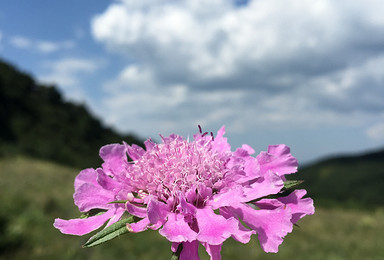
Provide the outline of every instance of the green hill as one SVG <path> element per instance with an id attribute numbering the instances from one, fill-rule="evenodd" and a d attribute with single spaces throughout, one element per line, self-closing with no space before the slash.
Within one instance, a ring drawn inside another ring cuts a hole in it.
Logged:
<path id="1" fill-rule="evenodd" d="M 128 143 L 143 143 L 133 135 L 120 135 L 112 129 L 104 126 L 98 119 L 91 115 L 85 106 L 65 101 L 62 96 L 54 86 L 47 86 L 39 84 L 29 75 L 18 70 L 12 65 L 0 60 L 0 155 L 22 154 L 78 167 L 90 167 L 99 165 L 98 152 L 99 148 L 106 144 L 124 140 Z"/>
<path id="2" fill-rule="evenodd" d="M 384 206 L 383 194 L 384 188 L 384 150 L 380 150 L 358 155 L 344 156 L 340 156 L 323 160 L 319 162 L 303 168 L 299 172 L 295 177 L 305 180 L 302 187 L 307 189 L 310 196 L 314 198 L 318 205 L 335 205 L 340 206 L 369 208 L 379 206 Z"/>

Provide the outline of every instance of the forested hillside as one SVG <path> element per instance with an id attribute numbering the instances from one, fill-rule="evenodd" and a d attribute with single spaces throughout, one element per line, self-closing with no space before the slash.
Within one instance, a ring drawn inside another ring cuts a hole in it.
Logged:
<path id="1" fill-rule="evenodd" d="M 348 155 L 329 158 L 304 168 L 295 177 L 305 180 L 302 187 L 307 189 L 310 196 L 313 197 L 318 205 L 327 206 L 331 205 L 352 207 L 369 208 L 380 206 L 384 206 L 383 194 L 384 188 L 384 150 L 379 150 L 357 155 Z"/>
<path id="2" fill-rule="evenodd" d="M 34 157 L 49 160 L 76 167 L 93 167 L 99 165 L 98 151 L 101 146 L 109 143 L 125 141 L 129 143 L 141 143 L 134 135 L 122 136 L 110 128 L 104 126 L 98 119 L 91 115 L 85 106 L 65 101 L 59 91 L 53 86 L 46 86 L 39 84 L 29 75 L 18 70 L 12 65 L 0 60 L 0 156 L 16 154 L 23 154 Z"/>

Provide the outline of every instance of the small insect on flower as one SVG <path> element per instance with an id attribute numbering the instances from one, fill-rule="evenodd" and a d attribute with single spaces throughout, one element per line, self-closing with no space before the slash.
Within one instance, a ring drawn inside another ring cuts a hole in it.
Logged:
<path id="1" fill-rule="evenodd" d="M 226 239 L 230 237 L 242 243 L 248 243 L 252 235 L 256 234 L 263 250 L 267 252 L 277 252 L 280 244 L 300 218 L 314 213 L 313 201 L 309 198 L 303 198 L 306 193 L 303 189 L 293 190 L 300 181 L 286 181 L 285 175 L 295 173 L 297 169 L 297 161 L 290 153 L 290 149 L 284 145 L 271 145 L 266 152 L 262 152 L 255 156 L 251 156 L 256 152 L 246 144 L 232 152 L 225 136 L 225 127 L 221 128 L 216 135 L 203 133 L 199 125 L 199 133 L 195 134 L 193 141 L 189 141 L 178 135 L 173 134 L 167 137 L 161 136 L 161 143 L 157 144 L 150 139 L 144 142 L 145 150 L 137 145 L 117 144 L 106 145 L 100 149 L 100 155 L 104 162 L 100 168 L 82 170 L 75 180 L 74 202 L 82 213 L 101 211 L 101 214 L 92 214 L 85 218 L 67 220 L 56 219 L 54 225 L 64 234 L 83 235 L 100 228 L 108 220 L 106 227 L 87 242 L 84 247 L 96 245 L 127 232 L 140 232 L 148 229 L 159 230 L 160 234 L 172 242 L 172 250 L 179 259 L 200 259 L 198 255 L 198 245 L 202 244 L 212 259 L 220 259 L 221 246 Z M 129 213 L 131 217 L 121 219 L 125 212 Z"/>

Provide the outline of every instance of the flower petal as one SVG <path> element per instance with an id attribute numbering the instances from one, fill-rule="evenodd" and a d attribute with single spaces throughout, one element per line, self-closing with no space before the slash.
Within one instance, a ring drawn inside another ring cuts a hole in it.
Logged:
<path id="1" fill-rule="evenodd" d="M 125 211 L 125 208 L 124 208 L 120 206 L 116 206 L 116 212 L 114 214 L 108 222 L 106 226 L 107 227 L 115 223 L 120 220 Z"/>
<path id="2" fill-rule="evenodd" d="M 112 205 L 107 203 L 114 201 L 114 193 L 106 190 L 100 187 L 101 186 L 97 187 L 91 184 L 86 183 L 76 190 L 74 194 L 74 199 L 75 203 L 78 207 L 81 212 L 86 212 L 92 209 L 98 208 L 99 209 L 108 209 L 113 207 Z"/>
<path id="3" fill-rule="evenodd" d="M 205 242 L 211 245 L 218 245 L 222 244 L 225 240 L 233 234 L 238 233 L 238 221 L 234 217 L 227 219 L 220 215 L 216 215 L 212 209 L 208 207 L 209 208 L 196 209 L 196 217 L 198 225 L 199 231 L 197 238 L 200 242 Z"/>
<path id="4" fill-rule="evenodd" d="M 130 158 L 135 161 L 142 157 L 142 156 L 145 152 L 145 150 L 141 147 L 137 145 L 133 144 L 131 146 L 127 144 L 126 145 L 127 152 Z"/>
<path id="5" fill-rule="evenodd" d="M 135 223 L 128 223 L 127 225 L 127 229 L 131 232 L 137 233 L 140 232 L 147 230 L 149 225 L 150 225 L 150 222 L 148 218 L 145 218 Z"/>
<path id="6" fill-rule="evenodd" d="M 246 176 L 241 179 L 238 180 L 240 181 L 249 181 L 263 176 L 264 175 L 260 173 L 260 166 L 256 158 L 249 156 L 244 161 L 244 171 L 246 175 Z"/>
<path id="7" fill-rule="evenodd" d="M 101 169 L 100 168 L 96 170 L 97 174 L 97 183 L 104 189 L 109 190 L 111 191 L 120 189 L 122 187 L 122 183 L 120 183 L 108 175 Z"/>
<path id="8" fill-rule="evenodd" d="M 284 184 L 283 179 L 278 175 L 272 171 L 267 171 L 264 175 L 264 176 L 258 179 L 248 187 L 244 187 L 245 200 L 242 202 L 247 202 L 253 200 L 272 194 L 276 194 L 277 193 L 283 188 Z"/>
<path id="9" fill-rule="evenodd" d="M 238 225 L 239 225 L 239 229 L 236 233 L 232 235 L 232 239 L 233 238 L 237 241 L 245 244 L 249 242 L 251 238 L 251 235 L 256 234 L 256 231 L 247 229 L 239 222 Z M 226 218 L 228 219 L 229 218 L 233 216 L 230 211 L 226 208 L 220 208 L 220 214 Z"/>
<path id="10" fill-rule="evenodd" d="M 213 209 L 217 209 L 221 207 L 229 206 L 235 204 L 246 201 L 247 200 L 242 187 L 238 185 L 231 188 L 226 188 L 222 189 L 219 193 L 214 195 L 207 203 L 207 205 L 212 206 Z"/>
<path id="11" fill-rule="evenodd" d="M 103 169 L 105 170 L 107 174 L 112 175 L 112 176 L 118 174 L 123 171 L 126 167 L 127 163 L 126 151 L 126 147 L 124 145 L 118 144 L 109 144 L 111 145 L 106 145 L 101 148 L 99 153 L 100 157 L 105 161 L 102 165 Z"/>
<path id="12" fill-rule="evenodd" d="M 152 224 L 156 224 L 160 223 L 162 224 L 165 222 L 167 215 L 168 214 L 170 210 L 167 204 L 157 201 L 159 200 L 153 199 L 149 202 L 147 209 L 147 212 L 148 218 Z"/>
<path id="13" fill-rule="evenodd" d="M 315 211 L 313 200 L 310 198 L 306 198 L 302 199 L 302 197 L 306 194 L 306 190 L 302 189 L 300 190 L 296 190 L 286 197 L 279 198 L 279 200 L 287 205 L 291 209 L 292 213 L 292 218 L 291 220 L 294 224 L 300 219 L 306 215 L 313 215 Z"/>
<path id="14" fill-rule="evenodd" d="M 171 244 L 171 248 L 172 252 L 176 253 L 175 252 L 177 251 L 178 247 L 181 243 L 173 242 Z"/>
<path id="15" fill-rule="evenodd" d="M 194 215 L 196 211 L 196 207 L 189 203 L 182 197 L 180 198 L 180 202 L 177 208 L 179 210 L 185 215 Z"/>
<path id="16" fill-rule="evenodd" d="M 292 215 L 291 221 L 294 225 L 300 219 L 307 215 L 313 215 L 315 212 L 315 208 L 313 205 L 313 201 L 311 198 L 307 198 L 303 199 L 304 195 L 308 192 L 305 190 L 296 190 L 287 196 L 276 199 L 263 199 L 256 202 L 254 204 L 261 209 L 275 209 L 281 207 L 289 207 L 291 211 Z"/>
<path id="17" fill-rule="evenodd" d="M 207 253 L 210 255 L 210 259 L 213 260 L 220 260 L 221 258 L 220 250 L 221 251 L 222 244 L 216 245 L 212 245 L 205 243 L 203 244 L 206 249 Z"/>
<path id="18" fill-rule="evenodd" d="M 77 176 L 76 176 L 74 184 L 75 190 L 76 190 L 86 183 L 91 184 L 97 186 L 98 184 L 96 178 L 97 180 L 97 174 L 95 170 L 91 168 L 90 168 L 82 170 Z"/>
<path id="19" fill-rule="evenodd" d="M 230 148 L 230 144 L 227 142 L 227 138 L 223 137 L 225 133 L 225 126 L 222 126 L 217 133 L 217 134 L 212 143 L 212 148 L 220 152 L 230 152 L 231 146 Z"/>
<path id="20" fill-rule="evenodd" d="M 169 241 L 174 242 L 187 242 L 185 241 L 191 242 L 195 240 L 196 240 L 197 233 L 190 228 L 187 222 L 185 222 L 184 217 L 183 215 L 175 213 L 169 213 L 167 217 L 167 221 L 163 226 L 163 227 L 159 232 L 162 236 L 166 237 Z"/>
<path id="21" fill-rule="evenodd" d="M 264 172 L 271 170 L 281 176 L 286 174 L 295 173 L 297 169 L 298 164 L 296 159 L 290 153 L 290 148 L 287 146 L 282 144 L 280 145 L 272 145 L 268 147 L 268 152 L 262 152 L 256 157 L 261 167 L 261 171 Z"/>
<path id="22" fill-rule="evenodd" d="M 183 248 L 181 252 L 179 260 L 200 260 L 198 253 L 199 242 L 196 240 L 195 240 L 191 242 L 182 242 Z"/>
<path id="23" fill-rule="evenodd" d="M 90 217 L 85 219 L 75 219 L 65 220 L 57 218 L 54 223 L 54 227 L 58 229 L 64 234 L 78 235 L 80 236 L 91 232 L 99 228 L 109 219 L 114 215 L 115 211 L 116 210 L 112 209 L 110 210 L 109 210 L 103 214 L 95 216 Z"/>
<path id="24" fill-rule="evenodd" d="M 264 199 L 259 201 L 254 204 L 262 209 L 274 209 L 279 207 L 286 206 L 290 208 L 292 215 L 291 221 L 294 225 L 298 220 L 305 216 L 314 214 L 315 208 L 314 210 L 313 200 L 310 198 L 306 198 L 302 199 L 305 194 L 306 194 L 306 190 L 302 189 L 300 190 L 296 190 L 287 196 L 276 199 Z"/>
<path id="25" fill-rule="evenodd" d="M 239 231 L 232 235 L 233 238 L 237 241 L 245 244 L 249 242 L 251 238 L 251 235 L 256 234 L 256 231 L 252 230 L 249 230 L 246 228 L 239 222 Z"/>
<path id="26" fill-rule="evenodd" d="M 240 218 L 251 228 L 257 231 L 259 241 L 262 247 L 265 252 L 278 252 L 278 247 L 283 241 L 283 237 L 288 233 L 292 231 L 293 225 L 290 220 L 292 215 L 289 208 L 280 207 L 274 210 L 256 210 L 249 206 L 242 204 L 240 204 L 235 207 L 231 207 L 232 214 L 236 215 Z"/>
<path id="27" fill-rule="evenodd" d="M 128 212 L 129 213 L 132 215 L 136 216 L 140 218 L 143 218 L 147 216 L 147 208 L 143 207 L 139 207 L 128 202 L 125 205 Z"/>
<path id="28" fill-rule="evenodd" d="M 255 150 L 250 146 L 246 144 L 243 144 L 241 148 L 247 151 L 249 155 L 251 155 L 255 153 Z"/>
<path id="29" fill-rule="evenodd" d="M 144 142 L 145 148 L 147 152 L 152 150 L 155 145 L 156 145 L 150 137 L 149 139 L 148 139 L 145 141 Z"/>

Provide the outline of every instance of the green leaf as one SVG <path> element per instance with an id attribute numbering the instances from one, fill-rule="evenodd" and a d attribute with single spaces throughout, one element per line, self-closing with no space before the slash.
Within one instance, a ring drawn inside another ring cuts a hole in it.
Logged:
<path id="1" fill-rule="evenodd" d="M 284 181 L 284 189 L 292 189 L 301 184 L 305 181 L 301 180 L 286 180 L 288 181 Z"/>
<path id="2" fill-rule="evenodd" d="M 118 201 L 114 201 L 107 203 L 110 204 L 115 204 L 122 203 L 126 203 L 129 201 L 127 200 L 116 200 Z"/>
<path id="3" fill-rule="evenodd" d="M 133 216 L 128 217 L 117 222 L 97 233 L 88 240 L 82 247 L 87 248 L 95 246 L 110 240 L 125 233 L 128 233 L 129 231 L 126 226 L 127 223 L 131 223 L 135 221 L 134 220 Z"/>
<path id="4" fill-rule="evenodd" d="M 91 210 L 87 212 L 82 214 L 80 217 L 81 219 L 85 219 L 89 217 L 100 215 L 105 213 L 107 211 L 103 209 L 91 209 Z"/>

